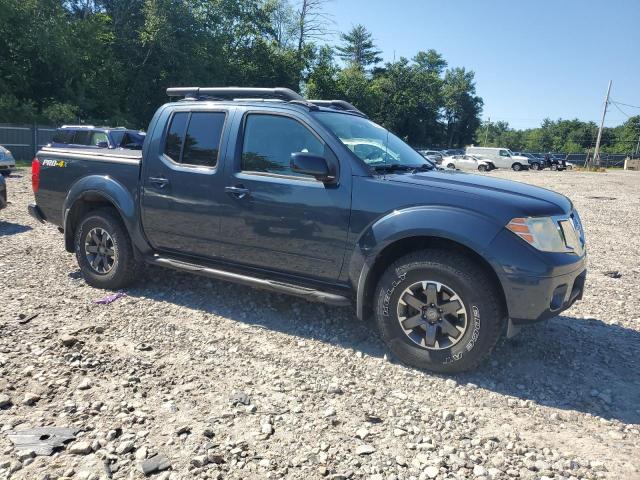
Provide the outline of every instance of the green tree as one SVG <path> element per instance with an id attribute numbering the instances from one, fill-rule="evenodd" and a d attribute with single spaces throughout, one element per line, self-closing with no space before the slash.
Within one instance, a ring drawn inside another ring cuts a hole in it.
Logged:
<path id="1" fill-rule="evenodd" d="M 480 124 L 479 117 L 483 103 L 482 99 L 476 95 L 474 72 L 467 71 L 463 68 L 455 68 L 446 71 L 442 90 L 444 102 L 444 115 L 446 123 L 447 141 L 447 146 L 461 146 L 472 142 L 476 131 Z"/>
<path id="2" fill-rule="evenodd" d="M 372 35 L 363 25 L 356 25 L 347 33 L 340 36 L 343 45 L 336 47 L 339 57 L 351 66 L 355 66 L 364 70 L 369 66 L 377 64 L 382 60 L 380 56 L 382 52 L 375 47 Z"/>

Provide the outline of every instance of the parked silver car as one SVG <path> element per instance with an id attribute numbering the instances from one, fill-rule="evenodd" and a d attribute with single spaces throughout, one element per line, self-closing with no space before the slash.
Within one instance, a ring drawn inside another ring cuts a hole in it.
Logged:
<path id="1" fill-rule="evenodd" d="M 12 154 L 9 150 L 4 147 L 0 145 L 0 172 L 5 173 L 10 173 L 11 170 L 15 169 L 15 160 Z"/>
<path id="2" fill-rule="evenodd" d="M 447 168 L 454 169 L 481 171 L 490 171 L 496 168 L 493 162 L 489 159 L 474 155 L 453 155 L 444 157 L 441 164 Z"/>
<path id="3" fill-rule="evenodd" d="M 419 153 L 425 158 L 435 163 L 440 164 L 441 164 L 443 157 L 442 153 L 440 151 L 432 150 L 418 150 Z"/>

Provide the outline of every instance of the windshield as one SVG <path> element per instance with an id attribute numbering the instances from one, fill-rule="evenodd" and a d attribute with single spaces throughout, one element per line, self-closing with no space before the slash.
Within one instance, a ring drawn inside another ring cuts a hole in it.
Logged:
<path id="1" fill-rule="evenodd" d="M 396 136 L 384 128 L 365 118 L 353 115 L 330 112 L 316 112 L 317 118 L 338 137 L 343 144 L 368 165 L 374 168 L 379 167 L 391 167 L 426 168 L 430 169 L 435 168 L 433 164 Z"/>

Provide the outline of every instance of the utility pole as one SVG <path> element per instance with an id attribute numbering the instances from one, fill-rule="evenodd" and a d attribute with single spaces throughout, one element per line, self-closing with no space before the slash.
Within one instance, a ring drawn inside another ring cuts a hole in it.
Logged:
<path id="1" fill-rule="evenodd" d="M 599 129 L 595 148 L 594 152 L 593 161 L 594 165 L 599 165 L 600 161 L 600 146 L 602 133 L 604 125 L 605 118 L 609 101 L 610 92 L 612 84 L 611 79 L 609 82 L 604 104 L 601 121 Z"/>
<path id="2" fill-rule="evenodd" d="M 488 136 L 488 131 L 490 123 L 490 117 L 488 117 L 488 120 L 486 125 L 485 134 L 485 140 L 483 146 L 486 147 Z"/>
<path id="3" fill-rule="evenodd" d="M 635 156 L 637 157 L 640 152 L 640 136 L 639 136 L 635 151 Z"/>

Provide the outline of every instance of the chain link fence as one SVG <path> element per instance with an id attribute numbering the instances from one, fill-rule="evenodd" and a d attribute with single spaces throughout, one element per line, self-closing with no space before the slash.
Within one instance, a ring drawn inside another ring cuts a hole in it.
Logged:
<path id="1" fill-rule="evenodd" d="M 34 157 L 36 152 L 42 147 L 51 142 L 56 130 L 55 126 L 19 124 L 8 124 L 0 123 L 0 144 L 10 150 L 16 160 L 30 161 Z"/>

